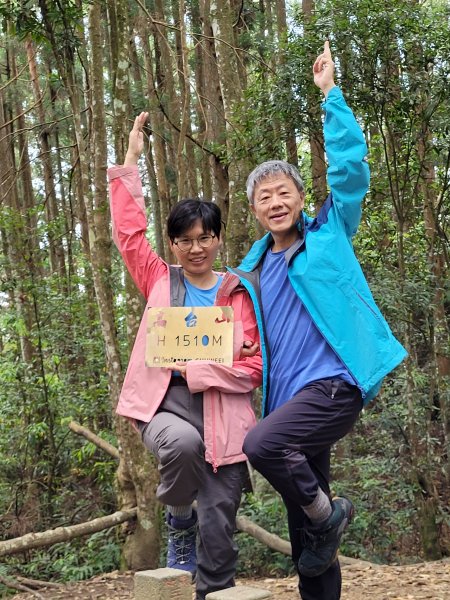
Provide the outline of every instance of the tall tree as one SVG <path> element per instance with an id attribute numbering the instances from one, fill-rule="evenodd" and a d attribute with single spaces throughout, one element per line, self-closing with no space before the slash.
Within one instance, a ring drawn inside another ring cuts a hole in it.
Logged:
<path id="1" fill-rule="evenodd" d="M 239 77 L 239 58 L 235 44 L 233 24 L 236 16 L 233 10 L 234 2 L 218 2 L 212 0 L 210 4 L 212 29 L 214 34 L 220 86 L 224 109 L 227 131 L 228 133 L 233 128 L 234 112 L 239 103 L 243 102 L 243 90 L 242 83 Z M 250 171 L 247 160 L 238 156 L 236 152 L 235 141 L 231 136 L 227 136 L 228 169 L 229 187 L 229 203 L 227 221 L 228 241 L 228 262 L 236 265 L 249 246 L 249 240 L 246 232 L 249 212 L 244 190 L 247 176 Z"/>
<path id="2" fill-rule="evenodd" d="M 137 523 L 125 525 L 126 533 L 123 554 L 128 568 L 133 569 L 156 568 L 159 560 L 159 528 L 154 526 L 158 519 L 158 507 L 155 496 L 156 467 L 132 425 L 129 421 L 118 417 L 116 421 L 116 428 L 120 442 L 120 462 L 117 474 L 120 506 L 122 510 L 138 506 Z M 111 40 L 116 40 L 117 44 L 112 53 L 112 68 L 114 120 L 118 122 L 114 130 L 113 135 L 117 164 L 123 164 L 127 145 L 130 122 L 128 116 L 132 110 L 129 91 L 130 83 L 128 74 L 131 61 L 129 39 L 125 34 L 128 30 L 128 7 L 127 3 L 116 0 L 114 10 L 116 20 L 111 21 Z M 125 272 L 125 297 L 128 346 L 130 351 L 134 342 L 145 305 L 142 298 L 129 274 Z M 97 127 L 105 131 L 104 125 L 105 117 L 103 105 L 104 92 L 103 85 L 103 57 L 99 49 L 97 61 L 93 52 L 93 88 L 98 92 L 93 106 L 102 103 L 102 114 L 98 113 L 96 121 Z M 94 2 L 90 14 L 91 47 L 101 47 L 99 23 L 101 18 L 101 2 Z M 106 198 L 105 178 L 106 154 L 106 139 L 101 138 L 102 155 L 98 175 L 102 182 L 101 198 Z M 105 225 L 105 231 L 109 226 L 109 212 L 105 211 L 108 221 Z M 114 401 L 114 409 L 118 397 Z"/>

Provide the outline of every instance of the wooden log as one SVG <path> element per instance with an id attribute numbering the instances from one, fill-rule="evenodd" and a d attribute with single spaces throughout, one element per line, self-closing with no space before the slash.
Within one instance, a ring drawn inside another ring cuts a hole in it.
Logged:
<path id="1" fill-rule="evenodd" d="M 84 437 L 88 440 L 113 457 L 119 460 L 119 451 L 111 444 L 105 440 L 95 434 L 87 428 L 81 425 L 74 421 L 69 422 L 69 428 L 75 433 Z"/>
<path id="2" fill-rule="evenodd" d="M 109 528 L 136 517 L 137 513 L 137 507 L 128 510 L 118 511 L 108 516 L 97 518 L 88 522 L 66 527 L 59 527 L 55 529 L 36 533 L 29 533 L 20 537 L 0 542 L 0 556 L 3 556 L 41 547 L 50 546 L 54 544 L 97 532 Z"/>
<path id="3" fill-rule="evenodd" d="M 84 523 L 66 527 L 59 527 L 55 529 L 36 533 L 29 533 L 23 536 L 0 542 L 0 556 L 18 553 L 26 550 L 48 546 L 64 541 L 87 535 L 112 527 L 137 516 L 137 506 L 128 510 L 118 511 L 110 515 L 92 520 Z M 248 534 L 268 547 L 287 556 L 291 556 L 291 546 L 289 542 L 267 531 L 247 518 L 239 515 L 236 519 L 236 526 L 238 530 Z M 339 555 L 341 565 L 351 565 L 356 564 L 370 566 L 370 562 Z"/>
<path id="4" fill-rule="evenodd" d="M 65 587 L 65 585 L 61 583 L 32 579 L 17 575 L 15 578 L 18 582 L 31 588 L 43 588 L 41 587 L 49 588 L 53 588 L 60 589 Z"/>
<path id="5" fill-rule="evenodd" d="M 291 543 L 274 534 L 269 532 L 245 517 L 241 516 L 236 516 L 236 526 L 238 530 L 248 534 L 270 548 L 283 554 L 289 556 L 291 555 Z"/>
<path id="6" fill-rule="evenodd" d="M 253 522 L 249 519 L 243 516 L 236 516 L 236 526 L 238 530 L 248 534 L 271 549 L 287 556 L 291 556 L 291 543 L 274 534 L 269 532 Z M 368 566 L 372 564 L 370 562 L 345 556 L 339 555 L 339 561 L 341 565 L 352 565 L 357 564 L 361 566 L 365 565 Z"/>
<path id="7" fill-rule="evenodd" d="M 4 577 L 0 575 L 0 582 L 8 588 L 29 593 L 33 595 L 40 600 L 44 600 L 43 596 L 36 591 L 14 580 Z"/>
<path id="8" fill-rule="evenodd" d="M 53 544 L 90 534 L 114 526 L 137 516 L 137 507 L 124 511 L 119 511 L 109 516 L 98 518 L 82 524 L 66 527 L 61 527 L 43 532 L 27 534 L 21 537 L 0 542 L 0 556 L 21 552 L 25 550 L 53 545 Z M 267 531 L 244 516 L 237 516 L 236 521 L 236 526 L 238 530 L 248 534 L 273 550 L 288 556 L 291 556 L 291 546 L 289 542 Z M 119 458 L 119 453 L 116 448 L 86 428 L 73 421 L 69 425 L 70 429 L 76 433 L 83 436 L 115 458 Z M 342 565 L 371 565 L 372 563 L 340 555 L 339 560 Z"/>

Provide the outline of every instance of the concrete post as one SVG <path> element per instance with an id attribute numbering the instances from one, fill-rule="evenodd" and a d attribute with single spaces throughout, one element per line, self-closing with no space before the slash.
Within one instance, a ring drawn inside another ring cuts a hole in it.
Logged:
<path id="1" fill-rule="evenodd" d="M 190 573 L 182 570 L 169 568 L 161 568 L 159 569 L 136 572 L 134 576 L 134 600 L 192 600 L 193 591 L 192 588 L 192 578 Z"/>
<path id="2" fill-rule="evenodd" d="M 270 600 L 272 597 L 272 593 L 264 589 L 247 586 L 237 586 L 207 594 L 206 600 Z"/>

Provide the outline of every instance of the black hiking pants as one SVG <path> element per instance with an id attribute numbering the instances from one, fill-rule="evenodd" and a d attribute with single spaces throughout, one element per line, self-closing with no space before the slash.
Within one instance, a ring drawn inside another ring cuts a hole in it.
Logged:
<path id="1" fill-rule="evenodd" d="M 244 451 L 253 467 L 262 474 L 281 495 L 286 506 L 292 551 L 292 558 L 296 567 L 303 548 L 300 533 L 304 526 L 307 518 L 301 507 L 311 505 L 317 494 L 319 485 L 326 494 L 330 495 L 330 447 L 350 431 L 362 408 L 361 390 L 343 381 L 335 379 L 322 379 L 309 384 L 283 405 L 267 416 L 247 434 L 244 444 Z M 339 562 L 335 561 L 322 576 L 311 578 L 300 575 L 299 588 L 302 600 L 339 600 L 341 591 L 341 576 Z"/>

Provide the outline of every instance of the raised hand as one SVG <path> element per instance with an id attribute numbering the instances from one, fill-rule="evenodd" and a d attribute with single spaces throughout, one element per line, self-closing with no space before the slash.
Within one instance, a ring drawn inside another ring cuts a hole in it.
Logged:
<path id="1" fill-rule="evenodd" d="M 324 44 L 324 50 L 316 59 L 313 66 L 314 83 L 321 89 L 326 97 L 328 93 L 335 85 L 334 78 L 334 63 L 332 59 L 330 48 L 328 39 Z"/>
<path id="2" fill-rule="evenodd" d="M 139 157 L 143 149 L 143 128 L 148 117 L 149 112 L 141 112 L 135 119 L 133 127 L 129 135 L 129 142 L 124 164 L 125 166 L 136 165 Z"/>

